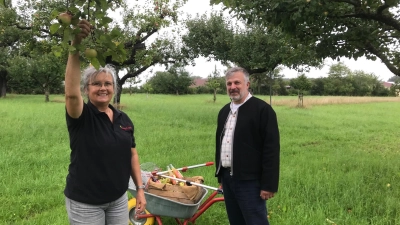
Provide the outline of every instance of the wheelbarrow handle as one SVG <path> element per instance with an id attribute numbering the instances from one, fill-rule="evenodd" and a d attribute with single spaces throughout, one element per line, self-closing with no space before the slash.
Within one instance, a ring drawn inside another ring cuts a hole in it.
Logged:
<path id="1" fill-rule="evenodd" d="M 165 175 L 159 175 L 166 178 L 168 178 L 173 179 L 178 181 L 183 182 L 187 184 L 189 186 L 193 185 L 202 187 L 213 190 L 217 191 L 219 193 L 223 193 L 222 189 L 217 188 L 201 184 L 194 182 L 189 181 L 177 178 Z"/>
<path id="2" fill-rule="evenodd" d="M 189 169 L 194 168 L 205 166 L 209 166 L 214 165 L 214 162 L 209 162 L 205 163 L 196 165 L 188 166 L 175 169 L 179 171 L 185 172 Z M 169 172 L 168 170 L 166 171 L 162 171 L 158 172 L 156 171 L 152 171 L 152 175 L 154 176 L 157 175 L 165 174 Z"/>

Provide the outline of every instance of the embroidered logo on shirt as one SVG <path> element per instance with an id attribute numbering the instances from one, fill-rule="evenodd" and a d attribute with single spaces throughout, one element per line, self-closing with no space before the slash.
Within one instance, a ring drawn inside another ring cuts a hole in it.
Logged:
<path id="1" fill-rule="evenodd" d="M 125 127 L 124 127 L 120 125 L 120 128 L 125 131 L 129 131 L 133 129 L 132 128 L 131 126 Z"/>

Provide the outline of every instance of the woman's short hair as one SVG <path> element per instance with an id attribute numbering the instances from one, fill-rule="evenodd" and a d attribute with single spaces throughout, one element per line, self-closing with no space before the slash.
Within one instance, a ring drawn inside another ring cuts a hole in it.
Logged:
<path id="1" fill-rule="evenodd" d="M 95 79 L 97 75 L 103 72 L 112 76 L 113 82 L 114 93 L 117 93 L 118 88 L 117 83 L 117 76 L 115 68 L 111 65 L 108 64 L 103 67 L 100 67 L 98 70 L 92 66 L 87 67 L 82 73 L 82 85 L 83 91 L 86 91 L 88 89 L 88 85 L 92 82 L 91 81 Z"/>

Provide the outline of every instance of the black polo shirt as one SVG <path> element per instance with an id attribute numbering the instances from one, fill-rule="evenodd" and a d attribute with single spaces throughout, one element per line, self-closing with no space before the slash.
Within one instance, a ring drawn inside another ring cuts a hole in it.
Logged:
<path id="1" fill-rule="evenodd" d="M 66 187 L 63 193 L 70 199 L 84 203 L 93 204 L 101 204 L 113 201 L 122 196 L 128 188 L 129 178 L 131 174 L 131 148 L 136 147 L 134 136 L 134 125 L 127 115 L 110 105 L 109 106 L 113 111 L 113 124 L 105 113 L 99 111 L 89 100 L 88 104 L 84 103 L 82 114 L 78 119 L 71 118 L 66 112 L 66 121 L 69 134 L 71 151 L 70 158 L 69 173 L 66 179 Z"/>

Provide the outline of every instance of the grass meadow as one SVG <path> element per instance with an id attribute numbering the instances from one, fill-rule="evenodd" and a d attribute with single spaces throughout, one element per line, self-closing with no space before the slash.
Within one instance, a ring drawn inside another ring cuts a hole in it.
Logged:
<path id="1" fill-rule="evenodd" d="M 281 135 L 281 169 L 280 188 L 278 194 L 267 202 L 271 225 L 400 225 L 400 140 L 399 136 L 400 122 L 399 118 L 400 98 L 382 98 L 304 97 L 304 108 L 297 108 L 297 96 L 292 97 L 273 97 L 272 105 L 277 113 Z M 51 102 L 45 104 L 43 96 L 8 95 L 5 99 L 0 100 L 0 224 L 40 224 L 68 224 L 63 193 L 69 160 L 69 143 L 65 120 L 64 96 L 50 96 Z M 171 163 L 176 167 L 191 165 L 212 161 L 214 157 L 214 137 L 216 125 L 216 117 L 219 109 L 230 100 L 224 95 L 218 95 L 216 103 L 212 101 L 212 95 L 198 95 L 176 96 L 135 94 L 121 96 L 123 109 L 131 118 L 135 125 L 135 134 L 141 162 L 153 162 L 164 168 Z M 219 202 L 210 207 L 195 223 L 202 225 L 228 225 L 223 203 Z M 206 185 L 217 187 L 213 166 L 191 169 L 183 175 L 188 176 L 202 175 Z M 177 224 L 172 218 L 162 217 L 163 225 Z M 268 102 L 270 96 L 258 96 Z"/>

